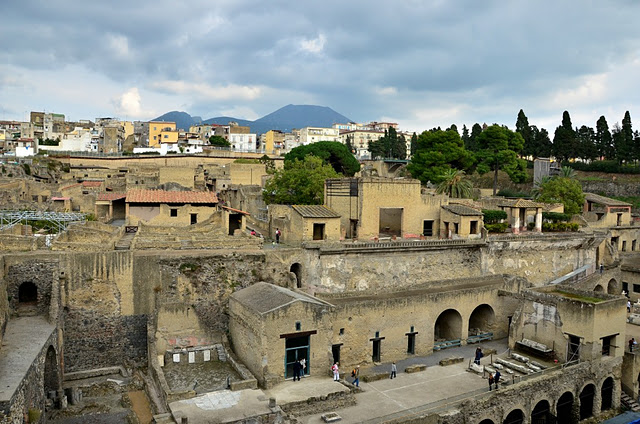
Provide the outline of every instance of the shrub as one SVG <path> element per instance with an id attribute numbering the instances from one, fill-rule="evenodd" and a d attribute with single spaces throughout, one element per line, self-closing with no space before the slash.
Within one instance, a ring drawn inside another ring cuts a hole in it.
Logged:
<path id="1" fill-rule="evenodd" d="M 508 227 L 508 223 L 495 223 L 491 224 L 486 224 L 484 225 L 488 232 L 493 233 L 504 233 Z"/>
<path id="2" fill-rule="evenodd" d="M 31 169 L 29 164 L 25 163 L 21 165 L 22 166 L 26 175 L 31 175 Z"/>
<path id="3" fill-rule="evenodd" d="M 640 167 L 631 165 L 623 165 L 614 160 L 605 160 L 601 161 L 593 161 L 589 163 L 579 162 L 563 163 L 563 166 L 568 166 L 574 169 L 587 172 L 619 173 L 622 174 L 640 174 Z"/>
<path id="4" fill-rule="evenodd" d="M 543 212 L 542 215 L 543 220 L 547 221 L 558 222 L 566 222 L 570 220 L 571 219 L 571 215 L 570 214 L 551 212 Z"/>
<path id="5" fill-rule="evenodd" d="M 509 197 L 522 198 L 529 198 L 532 196 L 528 193 L 524 192 L 519 192 L 515 190 L 507 188 L 505 188 L 498 191 L 497 196 Z"/>
<path id="6" fill-rule="evenodd" d="M 482 212 L 484 216 L 484 220 L 485 224 L 495 224 L 504 219 L 507 219 L 507 213 L 503 210 L 482 210 Z"/>
<path id="7" fill-rule="evenodd" d="M 527 229 L 528 231 L 532 231 L 535 227 L 535 222 L 529 222 L 527 225 Z"/>

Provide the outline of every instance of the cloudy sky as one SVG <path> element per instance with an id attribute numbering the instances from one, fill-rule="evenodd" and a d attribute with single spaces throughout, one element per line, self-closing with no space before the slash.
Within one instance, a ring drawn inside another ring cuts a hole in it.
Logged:
<path id="1" fill-rule="evenodd" d="M 621 120 L 628 109 L 637 130 L 640 124 L 640 2 L 634 0 L 584 1 L 404 0 L 287 0 L 165 0 L 145 1 L 2 0 L 0 32 L 0 119 L 25 120 L 31 109 L 64 113 L 68 120 L 113 116 L 131 120 L 146 120 L 175 109 L 208 118 L 223 115 L 253 120 L 288 104 L 311 104 L 327 106 L 358 122 L 389 120 L 398 122 L 404 130 L 421 131 L 430 127 L 495 122 L 513 127 L 519 109 L 523 108 L 531 123 L 552 130 L 560 123 L 563 110 L 569 110 L 574 125 L 594 125 L 599 116 L 605 115 L 610 125 Z"/>

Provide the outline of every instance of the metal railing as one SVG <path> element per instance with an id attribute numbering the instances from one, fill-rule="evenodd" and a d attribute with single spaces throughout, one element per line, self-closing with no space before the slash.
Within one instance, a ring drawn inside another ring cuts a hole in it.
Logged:
<path id="1" fill-rule="evenodd" d="M 0 210 L 0 230 L 4 230 L 12 227 L 20 223 L 26 224 L 30 221 L 47 221 L 52 223 L 58 232 L 64 231 L 69 224 L 75 222 L 81 222 L 86 220 L 86 213 L 68 212 L 54 212 L 32 211 L 28 210 L 24 211 Z"/>

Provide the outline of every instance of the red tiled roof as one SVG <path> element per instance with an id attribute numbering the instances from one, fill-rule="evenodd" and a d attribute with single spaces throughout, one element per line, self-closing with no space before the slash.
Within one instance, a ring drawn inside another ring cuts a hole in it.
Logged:
<path id="1" fill-rule="evenodd" d="M 213 192 L 179 191 L 147 190 L 132 190 L 126 193 L 126 203 L 175 203 L 198 204 L 214 204 L 218 203 L 217 195 Z"/>
<path id="2" fill-rule="evenodd" d="M 99 201 L 111 201 L 126 198 L 126 193 L 110 192 L 105 192 L 103 193 L 99 193 L 97 196 L 96 200 Z"/>

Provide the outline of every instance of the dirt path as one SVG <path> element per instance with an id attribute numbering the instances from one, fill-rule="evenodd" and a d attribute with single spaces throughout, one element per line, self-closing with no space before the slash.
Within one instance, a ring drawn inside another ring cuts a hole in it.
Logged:
<path id="1" fill-rule="evenodd" d="M 131 401 L 132 405 L 132 409 L 137 416 L 141 424 L 147 424 L 151 423 L 153 417 L 147 397 L 144 391 L 132 391 L 127 393 Z"/>

